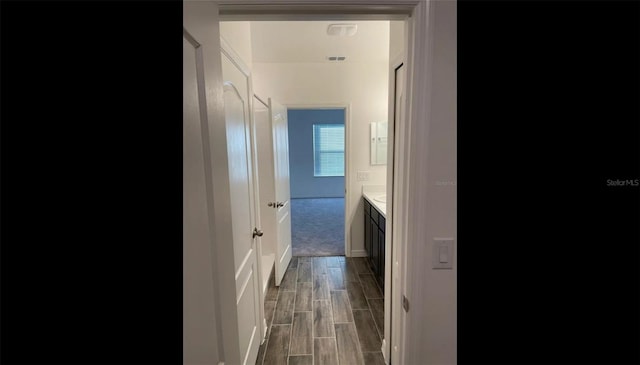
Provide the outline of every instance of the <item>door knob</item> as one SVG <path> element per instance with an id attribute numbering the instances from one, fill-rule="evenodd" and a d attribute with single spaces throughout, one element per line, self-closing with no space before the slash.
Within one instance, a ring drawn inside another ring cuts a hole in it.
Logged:
<path id="1" fill-rule="evenodd" d="M 278 202 L 276 206 L 277 208 L 280 207 L 284 206 L 284 203 L 280 202 Z"/>
<path id="2" fill-rule="evenodd" d="M 273 202 L 269 202 L 268 205 L 270 207 L 275 207 L 276 205 L 277 204 Z"/>
<path id="3" fill-rule="evenodd" d="M 253 234 L 253 238 L 257 237 L 255 236 L 261 237 L 263 236 L 263 232 L 262 231 L 257 229 L 258 228 L 254 228 Z"/>

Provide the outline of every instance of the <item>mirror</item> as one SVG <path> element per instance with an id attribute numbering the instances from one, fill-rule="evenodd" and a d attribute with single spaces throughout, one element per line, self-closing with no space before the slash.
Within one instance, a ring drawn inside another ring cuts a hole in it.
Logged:
<path id="1" fill-rule="evenodd" d="M 388 122 L 371 122 L 370 125 L 370 145 L 371 165 L 386 165 L 387 153 L 387 144 Z"/>

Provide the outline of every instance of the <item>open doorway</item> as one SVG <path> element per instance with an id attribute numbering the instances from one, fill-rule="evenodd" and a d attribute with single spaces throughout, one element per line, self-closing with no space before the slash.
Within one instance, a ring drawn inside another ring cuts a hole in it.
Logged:
<path id="1" fill-rule="evenodd" d="M 387 228 L 387 199 L 379 200 L 387 193 L 388 171 L 392 171 L 393 151 L 387 137 L 393 135 L 394 120 L 389 111 L 391 58 L 403 54 L 403 21 L 376 20 L 342 21 L 319 21 L 221 21 L 220 28 L 222 41 L 250 71 L 254 97 L 253 110 L 258 178 L 257 190 L 262 236 L 258 247 L 264 319 L 266 323 L 265 338 L 258 351 L 257 363 L 285 363 L 293 361 L 318 361 L 324 356 L 337 361 L 352 363 L 384 362 L 390 330 L 384 318 L 390 314 L 390 300 L 385 300 L 385 262 L 390 262 L 391 245 L 385 245 Z M 287 173 L 278 173 L 279 151 L 271 106 L 274 100 L 286 108 Z M 287 207 L 287 201 L 274 194 L 283 183 L 289 190 L 291 262 L 281 260 L 288 251 L 282 247 L 276 212 Z M 281 343 L 291 343 L 288 352 L 279 347 Z"/>
<path id="2" fill-rule="evenodd" d="M 352 363 L 384 362 L 383 343 L 385 336 L 384 259 L 385 255 L 386 199 L 382 203 L 378 200 L 387 190 L 387 171 L 393 160 L 388 157 L 387 138 L 394 119 L 389 120 L 389 90 L 391 24 L 389 20 L 357 21 L 237 21 L 220 23 L 221 37 L 250 68 L 254 95 L 260 95 L 254 102 L 254 119 L 256 133 L 259 191 L 262 235 L 260 249 L 266 333 L 258 354 L 257 363 L 283 363 L 307 360 L 317 361 L 324 356 L 337 361 Z M 286 106 L 288 163 L 288 186 L 290 194 L 291 242 L 292 258 L 281 278 L 277 275 L 280 253 L 273 254 L 267 249 L 281 247 L 280 242 L 271 242 L 275 224 L 273 204 L 287 201 L 268 195 L 277 189 L 269 183 L 282 184 L 282 174 L 272 173 L 276 154 L 271 141 L 275 135 L 265 115 L 272 114 L 266 103 L 259 100 L 268 98 Z M 344 34 L 333 34 L 336 26 L 353 27 Z M 402 35 L 396 35 L 397 49 L 401 53 Z M 288 352 L 279 347 L 281 343 L 291 343 Z M 375 216 L 375 224 L 367 224 Z M 283 330 L 282 326 L 291 326 L 290 330 Z M 276 270 L 270 269 L 275 260 Z"/>
<path id="3" fill-rule="evenodd" d="M 292 242 L 293 256 L 337 256 L 345 254 L 345 131 L 346 108 L 330 108 L 298 109 L 288 108 L 289 149 L 292 233 Z"/>
<path id="4" fill-rule="evenodd" d="M 391 50 L 402 51 L 403 38 L 397 34 L 392 47 L 391 23 L 403 24 L 403 21 L 375 20 L 338 20 L 304 21 L 237 21 L 221 23 L 221 34 L 234 33 L 238 43 L 244 42 L 247 56 L 252 60 L 253 87 L 257 94 L 272 97 L 287 107 L 292 116 L 300 109 L 343 109 L 345 124 L 344 179 L 344 222 L 344 248 L 324 252 L 350 257 L 366 257 L 363 192 L 364 188 L 373 186 L 379 190 L 386 190 L 388 164 L 371 161 L 371 123 L 388 123 L 389 63 Z M 307 185 L 319 187 L 317 192 L 298 195 L 293 190 L 299 191 L 294 170 L 291 179 L 292 198 L 316 197 L 338 197 L 335 177 L 320 177 L 307 163 L 305 184 L 313 180 L 321 183 Z M 309 142 L 305 156 L 290 155 L 291 167 L 295 169 L 293 159 L 304 159 L 311 163 L 315 155 L 312 149 L 312 129 L 310 125 L 304 138 Z M 318 230 L 310 242 L 326 242 L 332 234 L 327 230 Z M 353 30 L 341 35 L 334 35 L 330 28 L 351 25 Z M 323 252 L 323 247 L 315 247 L 305 252 Z M 290 145 L 301 142 L 290 136 Z M 245 35 L 237 36 L 242 26 Z M 289 127 L 293 127 L 294 120 L 289 118 Z M 333 224 L 330 231 L 336 231 Z M 296 227 L 291 226 L 294 234 Z"/>

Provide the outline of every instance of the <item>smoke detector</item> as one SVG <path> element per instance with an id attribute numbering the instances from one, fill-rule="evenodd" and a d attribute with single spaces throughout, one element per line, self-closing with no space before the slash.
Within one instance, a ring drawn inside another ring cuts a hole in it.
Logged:
<path id="1" fill-rule="evenodd" d="M 329 56 L 326 58 L 330 61 L 342 61 L 346 60 L 346 57 L 344 56 Z"/>
<path id="2" fill-rule="evenodd" d="M 327 29 L 327 34 L 331 36 L 352 36 L 356 33 L 357 29 L 357 25 L 355 24 L 330 24 Z"/>

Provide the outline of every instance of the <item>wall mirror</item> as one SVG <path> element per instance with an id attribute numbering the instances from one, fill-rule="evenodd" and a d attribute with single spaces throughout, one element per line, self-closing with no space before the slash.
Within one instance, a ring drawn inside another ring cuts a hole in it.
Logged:
<path id="1" fill-rule="evenodd" d="M 387 161 L 387 144 L 388 122 L 371 122 L 370 125 L 370 145 L 371 165 L 386 165 Z"/>

